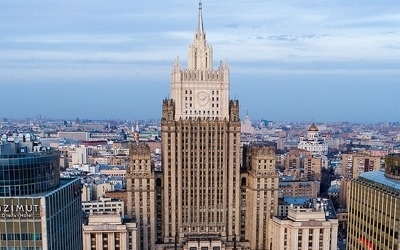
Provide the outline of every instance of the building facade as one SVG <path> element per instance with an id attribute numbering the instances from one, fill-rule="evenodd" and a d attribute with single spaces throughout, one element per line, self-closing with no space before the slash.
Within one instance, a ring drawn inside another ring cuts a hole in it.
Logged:
<path id="1" fill-rule="evenodd" d="M 241 232 L 241 240 L 248 240 L 250 244 L 250 249 L 270 249 L 269 247 L 271 243 L 270 238 L 270 218 L 277 215 L 278 207 L 278 184 L 279 178 L 276 170 L 275 155 L 275 150 L 273 147 L 269 147 L 253 145 L 248 148 L 244 147 L 244 155 L 249 158 L 249 164 L 245 164 L 247 168 L 246 171 L 242 176 L 242 187 L 245 191 L 241 198 L 247 203 L 241 206 L 241 211 L 245 210 L 245 217 L 241 216 L 241 221 L 244 222 L 242 226 L 246 231 Z"/>
<path id="2" fill-rule="evenodd" d="M 312 180 L 321 181 L 322 164 L 322 160 L 321 156 L 311 155 L 305 155 L 303 159 L 304 174 L 303 179 L 311 181 Z"/>
<path id="3" fill-rule="evenodd" d="M 241 123 L 239 117 L 239 101 L 229 99 L 229 68 L 227 63 L 222 63 L 214 70 L 212 63 L 212 48 L 207 42 L 203 25 L 202 6 L 199 2 L 198 23 L 193 42 L 189 48 L 187 69 L 181 68 L 180 63 L 177 59 L 171 71 L 171 98 L 163 100 L 161 124 L 161 168 L 157 169 L 151 161 L 150 147 L 137 142 L 130 147 L 130 163 L 127 170 L 127 214 L 137 219 L 139 249 L 217 250 L 269 249 L 271 240 L 270 231 L 270 218 L 277 213 L 278 188 L 275 149 L 264 145 L 247 145 L 242 156 L 241 143 Z"/>
<path id="4" fill-rule="evenodd" d="M 198 23 L 193 42 L 189 48 L 187 69 L 181 68 L 180 63 L 177 59 L 171 72 L 171 98 L 163 100 L 161 126 L 161 148 L 162 172 L 154 171 L 148 146 L 137 143 L 130 147 L 130 162 L 127 172 L 127 214 L 136 218 L 138 229 L 138 242 L 140 249 L 185 249 L 189 250 L 204 249 L 216 250 L 245 249 L 268 249 L 270 239 L 268 232 L 270 217 L 276 214 L 278 194 L 278 176 L 275 167 L 275 150 L 264 146 L 254 146 L 244 158 L 241 154 L 241 125 L 239 117 L 239 101 L 229 99 L 229 68 L 227 63 L 221 63 L 216 70 L 212 66 L 213 54 L 212 48 L 207 42 L 203 26 L 202 5 L 200 1 L 198 16 Z M 242 158 L 246 159 L 246 166 L 241 167 Z"/>
<path id="5" fill-rule="evenodd" d="M 272 236 L 271 249 L 290 250 L 294 249 L 305 250 L 337 250 L 338 221 L 332 204 L 329 200 L 322 200 L 312 199 L 310 203 L 307 202 L 305 206 L 296 208 L 290 207 L 288 211 L 287 217 L 274 217 L 271 223 L 272 227 L 271 232 Z"/>
<path id="6" fill-rule="evenodd" d="M 279 196 L 282 197 L 302 197 L 315 198 L 319 195 L 320 189 L 320 182 L 316 181 L 282 181 L 282 179 L 279 183 Z"/>
<path id="7" fill-rule="evenodd" d="M 400 154 L 388 155 L 385 159 L 385 172 L 381 171 L 373 171 L 361 173 L 358 178 L 351 181 L 349 189 L 348 214 L 347 243 L 347 249 L 400 249 L 399 235 L 400 231 L 400 163 Z"/>
<path id="8" fill-rule="evenodd" d="M 145 144 L 130 144 L 130 164 L 127 170 L 127 215 L 135 219 L 137 226 L 140 230 L 138 237 L 138 249 L 154 249 L 154 245 L 156 241 L 156 227 L 155 180 L 155 174 L 153 170 L 153 165 L 151 159 L 151 154 L 150 147 Z"/>
<path id="9" fill-rule="evenodd" d="M 59 152 L 46 147 L 41 147 L 32 135 L 26 134 L 13 138 L 9 138 L 5 135 L 2 136 L 0 146 L 0 249 L 31 250 L 77 250 L 82 249 L 82 228 L 81 185 L 79 179 L 60 179 Z"/>
<path id="10" fill-rule="evenodd" d="M 240 226 L 240 126 L 238 101 L 229 101 L 229 66 L 225 63 L 221 63 L 217 70 L 213 69 L 212 60 L 213 50 L 206 40 L 206 35 L 203 28 L 202 7 L 200 2 L 199 7 L 197 30 L 188 53 L 188 69 L 182 69 L 177 59 L 172 69 L 171 90 L 171 99 L 164 100 L 162 111 L 162 155 L 163 177 L 163 211 L 162 238 L 163 242 L 176 244 L 179 248 L 187 248 L 192 249 L 200 243 L 212 242 L 210 248 L 221 249 L 234 246 L 234 242 L 239 242 Z"/>
<path id="11" fill-rule="evenodd" d="M 100 199 L 96 201 L 92 201 L 82 202 L 82 210 L 88 214 L 99 213 L 115 213 L 119 214 L 122 218 L 125 217 L 125 206 L 124 201 L 116 199 L 113 199 L 109 197 L 100 197 Z"/>
<path id="12" fill-rule="evenodd" d="M 345 178 L 350 179 L 357 178 L 361 173 L 371 171 L 376 171 L 380 169 L 381 165 L 381 156 L 373 156 L 368 153 L 342 153 L 342 173 Z"/>
<path id="13" fill-rule="evenodd" d="M 123 221 L 119 213 L 99 213 L 97 214 L 90 214 L 87 222 L 83 226 L 83 250 L 135 250 L 140 249 L 137 245 L 137 230 L 136 223 L 132 221 Z"/>
<path id="14" fill-rule="evenodd" d="M 306 150 L 310 152 L 314 155 L 327 155 L 328 151 L 328 145 L 326 141 L 325 137 L 324 137 L 320 135 L 318 127 L 313 123 L 309 128 L 305 137 L 301 136 L 299 139 L 298 148 Z"/>

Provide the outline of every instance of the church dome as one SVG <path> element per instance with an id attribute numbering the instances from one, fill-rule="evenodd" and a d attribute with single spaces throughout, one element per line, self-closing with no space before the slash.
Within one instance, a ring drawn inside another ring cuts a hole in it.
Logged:
<path id="1" fill-rule="evenodd" d="M 313 132 L 318 132 L 319 130 L 317 126 L 316 126 L 314 122 L 309 128 L 308 131 Z"/>

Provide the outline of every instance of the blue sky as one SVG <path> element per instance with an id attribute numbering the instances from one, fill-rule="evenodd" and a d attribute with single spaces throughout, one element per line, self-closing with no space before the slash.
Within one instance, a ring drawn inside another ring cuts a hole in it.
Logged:
<path id="1" fill-rule="evenodd" d="M 221 60 L 228 60 L 231 71 L 231 98 L 240 99 L 242 119 L 247 110 L 251 118 L 261 118 L 278 121 L 345 121 L 364 122 L 399 121 L 398 97 L 400 92 L 400 4 L 396 0 L 364 1 L 330 1 L 242 0 L 220 1 L 203 0 L 203 18 L 208 41 L 214 48 L 214 66 Z M 193 38 L 197 23 L 198 2 L 194 0 L 148 1 L 80 1 L 76 0 L 42 1 L 22 1 L 2 0 L 0 4 L 0 117 L 20 118 L 40 115 L 53 118 L 126 119 L 160 118 L 162 99 L 170 94 L 170 71 L 175 58 L 179 57 L 182 64 L 186 66 L 187 50 Z"/>

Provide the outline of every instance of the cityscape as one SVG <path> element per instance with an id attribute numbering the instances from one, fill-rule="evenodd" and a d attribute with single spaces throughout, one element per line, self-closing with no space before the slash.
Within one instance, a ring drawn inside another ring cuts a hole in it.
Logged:
<path id="1" fill-rule="evenodd" d="M 236 77 L 244 79 L 246 66 L 231 65 L 228 57 L 239 58 L 228 48 L 213 47 L 207 28 L 215 16 L 207 15 L 209 3 L 199 0 L 188 15 L 192 21 L 191 37 L 175 34 L 187 44 L 177 47 L 177 55 L 187 48 L 187 56 L 171 58 L 170 75 L 163 76 L 163 88 L 170 88 L 165 95 L 140 93 L 140 86 L 132 92 L 120 87 L 117 97 L 112 93 L 113 85 L 103 85 L 93 88 L 90 94 L 95 96 L 97 92 L 109 91 L 109 98 L 96 100 L 79 92 L 74 97 L 79 106 L 73 119 L 70 114 L 76 107 L 71 98 L 71 106 L 47 103 L 42 116 L 40 109 L 28 116 L 20 109 L 21 103 L 13 102 L 3 106 L 4 112 L 0 117 L 0 250 L 137 250 L 141 249 L 158 250 L 178 249 L 183 250 L 306 250 L 400 249 L 400 123 L 395 104 L 375 117 L 372 109 L 363 113 L 358 109 L 361 101 L 355 98 L 345 103 L 340 99 L 332 103 L 334 93 L 346 91 L 327 82 L 323 87 L 311 83 L 311 88 L 292 96 L 297 102 L 281 100 L 280 108 L 270 112 L 264 103 L 251 104 L 252 97 L 243 88 L 235 95 L 232 85 Z M 141 102 L 133 110 L 159 107 L 159 117 L 148 117 L 139 112 L 119 117 L 102 117 L 82 116 L 86 110 L 103 109 L 107 115 L 113 108 L 106 107 L 108 102 L 117 104 L 127 95 Z M 36 99 L 51 99 L 52 92 L 32 94 L 22 101 L 22 93 L 16 94 L 29 111 L 29 101 L 34 107 Z M 379 101 L 380 92 L 371 97 L 373 89 L 361 91 L 366 99 Z M 268 93 L 262 87 L 258 93 L 267 98 L 289 89 Z M 390 98 L 398 87 L 390 81 L 382 85 L 394 87 L 387 91 Z M 147 62 L 146 67 L 155 67 L 154 79 L 164 71 Z M 286 108 L 292 110 L 285 115 L 276 116 Z M 52 108 L 59 109 L 54 117 L 49 115 Z M 290 112 L 294 112 L 291 120 L 283 120 Z M 88 104 L 81 105 L 81 98 L 87 98 Z M 18 116 L 10 115 L 14 105 Z M 290 78 L 295 77 L 285 70 L 283 74 Z M 290 89 L 295 92 L 307 83 Z M 233 20 L 228 28 L 238 28 Z M 257 88 L 261 86 L 249 84 L 245 88 Z M 299 39 L 284 36 L 273 39 Z M 398 75 L 389 68 L 386 74 Z M 341 120 L 341 111 L 349 119 Z M 348 112 L 355 112 L 352 120 Z M 336 117 L 325 119 L 330 114 Z M 368 108 L 373 107 L 364 100 Z M 11 79 L 11 73 L 4 76 Z"/>

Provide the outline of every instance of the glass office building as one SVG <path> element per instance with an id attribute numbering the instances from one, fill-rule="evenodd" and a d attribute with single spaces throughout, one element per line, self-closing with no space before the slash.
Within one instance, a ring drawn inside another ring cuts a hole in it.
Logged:
<path id="1" fill-rule="evenodd" d="M 0 250 L 70 250 L 82 250 L 81 189 L 80 179 L 60 179 L 59 156 L 59 151 L 41 146 L 32 135 L 27 134 L 9 138 L 3 134 L 0 143 Z"/>

